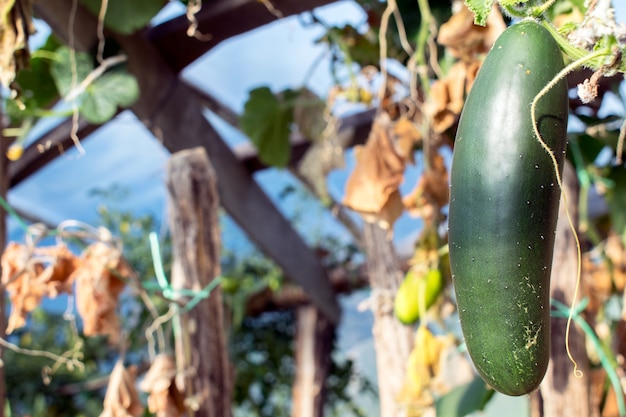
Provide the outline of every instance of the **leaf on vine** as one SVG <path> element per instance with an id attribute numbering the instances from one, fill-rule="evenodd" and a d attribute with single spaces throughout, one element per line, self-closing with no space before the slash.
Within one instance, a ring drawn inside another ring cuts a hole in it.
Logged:
<path id="1" fill-rule="evenodd" d="M 303 88 L 298 91 L 295 101 L 293 112 L 293 119 L 299 131 L 305 138 L 314 142 L 318 140 L 322 139 L 322 135 L 328 124 L 324 114 L 326 107 L 325 102 L 319 98 L 320 97 L 307 88 Z"/>
<path id="2" fill-rule="evenodd" d="M 444 416 L 459 417 L 465 416 L 474 412 L 483 410 L 496 391 L 490 389 L 480 377 L 476 377 L 472 381 L 454 388 L 454 389 L 445 395 L 437 399 L 436 404 L 436 414 Z"/>
<path id="3" fill-rule="evenodd" d="M 46 287 L 45 296 L 53 298 L 62 293 L 71 293 L 73 281 L 72 274 L 80 265 L 82 261 L 77 257 L 64 244 L 60 244 L 55 246 L 38 248 L 35 251 L 36 256 L 51 260 L 39 277 L 39 278 Z"/>
<path id="4" fill-rule="evenodd" d="M 493 0 L 484 5 L 489 7 L 489 16 L 481 26 L 474 24 L 472 13 L 467 7 L 460 8 L 447 22 L 442 24 L 437 37 L 437 41 L 440 45 L 445 46 L 450 53 L 455 57 L 465 61 L 471 61 L 475 60 L 478 54 L 482 54 L 488 52 L 499 36 L 506 28 L 506 24 L 501 14 L 496 6 L 491 6 Z"/>
<path id="5" fill-rule="evenodd" d="M 9 294 L 12 306 L 6 331 L 9 334 L 26 324 L 26 316 L 41 304 L 43 297 L 55 297 L 62 292 L 71 293 L 72 279 L 72 274 L 80 261 L 69 251 L 65 245 L 33 249 L 11 241 L 6 248 L 1 258 L 2 272 L 1 281 Z"/>
<path id="6" fill-rule="evenodd" d="M 597 312 L 613 293 L 622 293 L 626 286 L 626 250 L 620 236 L 611 232 L 604 242 L 604 250 L 605 260 L 598 261 L 592 258 L 592 254 L 588 253 L 584 255 L 582 264 L 584 280 L 584 292 L 589 298 L 589 304 L 586 311 Z"/>
<path id="7" fill-rule="evenodd" d="M 476 25 L 485 26 L 489 15 L 492 10 L 497 0 L 465 0 L 465 4 L 474 15 L 474 21 Z"/>
<path id="8" fill-rule="evenodd" d="M 80 114 L 89 122 L 95 124 L 102 124 L 114 116 L 118 107 L 124 108 L 129 106 L 135 102 L 139 96 L 139 86 L 134 76 L 122 70 L 115 70 L 104 73 L 86 85 L 82 85 L 85 79 L 91 74 L 94 69 L 91 57 L 87 53 L 78 52 L 74 54 L 75 65 L 72 65 L 69 48 L 62 46 L 56 50 L 57 59 L 51 64 L 50 73 L 59 91 L 62 96 L 75 95 L 74 99 L 78 105 Z"/>
<path id="9" fill-rule="evenodd" d="M 398 402 L 406 405 L 418 407 L 423 407 L 432 405 L 434 400 L 431 395 L 429 389 L 440 369 L 440 362 L 442 354 L 451 341 L 447 336 L 434 336 L 426 326 L 419 326 L 416 332 L 414 347 L 409 356 L 404 383 L 397 397 Z"/>
<path id="10" fill-rule="evenodd" d="M 354 133 L 354 128 L 346 128 L 315 142 L 311 145 L 298 165 L 298 173 L 305 179 L 324 205 L 328 206 L 332 202 L 327 187 L 327 176 L 332 170 L 344 167 L 344 150 L 348 145 Z"/>
<path id="11" fill-rule="evenodd" d="M 60 45 L 59 41 L 51 34 L 44 44 L 38 49 L 31 59 L 29 67 L 24 68 L 17 73 L 15 80 L 13 84 L 18 92 L 18 96 L 13 100 L 8 101 L 6 113 L 11 117 L 11 123 L 17 124 L 27 117 L 31 117 L 38 110 L 45 108 L 50 107 L 52 103 L 60 95 L 51 74 L 51 61 L 46 53 L 54 53 Z M 16 108 L 12 111 L 8 108 L 12 104 Z"/>
<path id="12" fill-rule="evenodd" d="M 112 30 L 121 34 L 130 34 L 148 25 L 151 19 L 157 14 L 164 4 L 164 0 L 134 0 L 130 1 L 124 0 L 109 0 L 104 20 L 105 26 Z M 80 0 L 96 17 L 99 14 L 102 0 Z"/>
<path id="13" fill-rule="evenodd" d="M 6 331 L 7 335 L 11 333 L 16 329 L 23 327 L 26 323 L 26 316 L 40 304 L 44 294 L 44 288 L 38 285 L 34 285 L 37 276 L 41 273 L 42 269 L 41 265 L 35 264 L 29 262 L 31 253 L 27 247 L 11 241 L 4 252 L 1 260 L 2 268 L 2 282 L 9 293 L 11 304 L 11 311 Z"/>
<path id="14" fill-rule="evenodd" d="M 29 35 L 34 33 L 35 30 L 32 21 L 32 6 L 30 1 L 24 0 L 0 0 L 0 17 L 2 24 L 0 24 L 0 84 L 8 89 L 15 78 L 17 72 L 29 66 L 30 55 L 28 45 L 28 41 Z"/>
<path id="15" fill-rule="evenodd" d="M 449 191 L 448 174 L 443 157 L 437 153 L 433 153 L 429 160 L 429 167 L 421 176 L 412 192 L 403 199 L 404 204 L 410 215 L 423 218 L 427 224 L 432 224 L 442 207 L 448 204 L 449 196 Z"/>
<path id="16" fill-rule="evenodd" d="M 463 107 L 465 98 L 470 89 L 477 74 L 480 64 L 476 61 L 471 62 L 459 61 L 453 64 L 445 78 L 435 81 L 431 88 L 429 98 L 425 105 L 425 113 L 430 117 L 432 130 L 437 133 L 443 133 L 454 125 L 457 121 Z"/>
<path id="17" fill-rule="evenodd" d="M 148 408 L 150 412 L 155 413 L 157 417 L 181 417 L 185 411 L 184 396 L 177 388 L 175 381 L 177 371 L 175 363 L 172 357 L 164 354 L 159 354 L 155 359 L 139 386 L 141 390 L 149 394 L 148 399 Z"/>
<path id="18" fill-rule="evenodd" d="M 87 247 L 82 255 L 83 262 L 73 275 L 76 285 L 76 297 L 77 309 L 83 321 L 83 331 L 86 336 L 103 335 L 108 336 L 110 344 L 116 344 L 119 340 L 119 322 L 116 312 L 119 296 L 126 284 L 121 280 L 132 275 L 130 267 L 122 257 L 120 251 L 102 242 L 96 242 Z"/>
<path id="19" fill-rule="evenodd" d="M 616 166 L 611 168 L 608 178 L 614 185 L 606 190 L 605 198 L 607 203 L 611 220 L 611 228 L 617 235 L 625 236 L 626 228 L 626 212 L 624 208 L 626 205 L 626 170 L 621 166 Z M 626 238 L 622 238 L 625 240 L 626 244 Z"/>
<path id="20" fill-rule="evenodd" d="M 384 113 L 374 121 L 369 138 L 364 146 L 355 147 L 356 165 L 347 181 L 343 203 L 346 206 L 360 213 L 366 221 L 379 223 L 380 226 L 386 229 L 390 229 L 403 210 L 401 198 L 398 190 L 403 178 L 405 166 L 405 161 L 397 152 L 391 139 L 390 134 L 392 127 L 388 116 Z"/>
<path id="21" fill-rule="evenodd" d="M 251 140 L 258 150 L 258 155 L 261 161 L 270 166 L 285 167 L 289 161 L 291 152 L 289 138 L 290 130 L 293 119 L 293 103 L 294 91 L 288 90 L 281 95 L 275 96 L 268 87 L 260 87 L 250 91 L 249 98 L 244 107 L 244 111 L 240 118 L 240 125 L 242 130 Z"/>
<path id="22" fill-rule="evenodd" d="M 395 122 L 392 130 L 394 147 L 399 156 L 400 156 L 407 162 L 414 163 L 414 149 L 422 141 L 422 135 L 414 122 L 410 120 L 405 116 L 401 116 L 399 120 Z"/>
<path id="23" fill-rule="evenodd" d="M 139 98 L 139 87 L 137 81 L 133 75 L 119 71 L 113 71 L 105 74 L 98 78 L 87 88 L 85 97 L 80 106 L 80 114 L 89 122 L 95 124 L 101 124 L 112 118 L 116 113 L 118 106 L 122 108 L 127 107 L 134 103 Z"/>
<path id="24" fill-rule="evenodd" d="M 76 51 L 73 53 L 74 64 L 72 64 L 72 53 L 69 48 L 65 46 L 61 46 L 56 51 L 56 56 L 50 67 L 50 74 L 54 81 L 59 92 L 62 96 L 66 96 L 83 80 L 88 76 L 93 69 L 93 65 L 91 57 L 87 53 Z"/>
<path id="25" fill-rule="evenodd" d="M 127 370 L 124 366 L 122 361 L 118 360 L 109 378 L 109 382 L 103 405 L 103 411 L 99 417 L 138 417 L 143 414 L 144 408 L 139 397 L 136 387 L 136 377 L 137 372 L 136 367 L 132 366 Z"/>

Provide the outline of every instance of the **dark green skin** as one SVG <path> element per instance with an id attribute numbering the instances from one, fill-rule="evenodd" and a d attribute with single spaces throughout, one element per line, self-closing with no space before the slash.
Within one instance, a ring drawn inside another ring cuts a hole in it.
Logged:
<path id="1" fill-rule="evenodd" d="M 499 38 L 487 57 L 468 96 L 460 120 L 455 142 L 451 174 L 451 189 L 449 215 L 449 246 L 451 267 L 461 325 L 469 353 L 479 373 L 490 386 L 502 393 L 514 396 L 526 394 L 536 389 L 544 377 L 549 358 L 550 326 L 549 284 L 560 193 L 552 161 L 533 133 L 530 105 L 535 96 L 563 67 L 563 59 L 560 49 L 548 31 L 533 21 L 523 21 L 507 29 Z M 565 150 L 568 108 L 567 87 L 565 81 L 560 81 L 538 103 L 536 115 L 543 140 L 550 146 L 562 168 Z"/>

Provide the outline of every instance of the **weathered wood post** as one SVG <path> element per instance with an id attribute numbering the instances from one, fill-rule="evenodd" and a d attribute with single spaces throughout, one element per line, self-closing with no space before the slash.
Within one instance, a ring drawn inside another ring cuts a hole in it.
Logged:
<path id="1" fill-rule="evenodd" d="M 0 195 L 6 200 L 9 187 L 9 180 L 8 169 L 9 159 L 5 156 L 11 142 L 0 134 Z M 6 245 L 7 236 L 6 211 L 0 207 L 0 249 L 3 251 Z M 0 417 L 5 417 L 6 387 L 4 375 L 4 367 L 0 367 Z M 5 338 L 6 321 L 5 312 L 6 308 L 4 287 L 0 293 L 0 337 Z M 0 128 L 4 127 L 4 115 L 0 114 Z M 3 347 L 0 351 L 0 360 L 4 355 Z"/>
<path id="2" fill-rule="evenodd" d="M 373 332 L 376 354 L 379 396 L 380 400 L 380 415 L 387 417 L 401 417 L 406 416 L 406 410 L 397 403 L 397 397 L 402 387 L 406 371 L 406 366 L 413 345 L 414 329 L 399 322 L 393 313 L 393 300 L 403 278 L 392 242 L 388 238 L 388 232 L 375 224 L 366 223 L 364 227 L 364 235 L 365 251 L 367 255 L 367 265 L 374 303 L 373 308 L 374 317 Z"/>
<path id="3" fill-rule="evenodd" d="M 173 251 L 172 286 L 175 290 L 185 289 L 200 292 L 220 274 L 220 238 L 218 218 L 219 201 L 216 185 L 216 176 L 204 148 L 195 148 L 174 153 L 167 164 L 167 186 L 169 194 L 169 219 L 172 237 Z M 228 357 L 221 290 L 218 286 L 192 309 L 180 317 L 180 334 L 176 335 L 176 358 L 180 379 L 184 380 L 182 390 L 192 405 L 189 414 L 204 417 L 230 417 L 232 413 L 231 405 L 232 387 L 230 365 Z M 181 297 L 179 301 L 189 301 L 189 297 Z"/>
<path id="4" fill-rule="evenodd" d="M 292 392 L 293 401 L 291 417 L 323 417 L 326 395 L 325 384 L 330 368 L 332 350 L 335 332 L 335 327 L 323 313 L 313 305 L 297 307 L 297 320 L 295 349 L 296 369 L 295 381 Z"/>
<path id="5" fill-rule="evenodd" d="M 582 378 L 577 378 L 574 374 L 573 366 L 567 355 L 565 343 L 566 318 L 553 318 L 551 322 L 551 338 L 550 361 L 545 378 L 540 387 L 541 396 L 543 401 L 541 415 L 545 417 L 571 416 L 586 417 L 591 416 L 590 391 L 590 376 L 585 343 L 585 336 L 575 323 L 571 324 L 569 343 L 570 350 L 583 374 Z M 551 297 L 568 306 L 572 304 L 577 270 L 577 254 L 575 240 L 566 217 L 565 202 L 561 197 L 555 244 L 551 283 Z M 575 224 L 577 224 L 577 211 L 578 193 L 576 173 L 568 162 L 563 173 L 565 191 L 568 199 L 568 207 Z"/>

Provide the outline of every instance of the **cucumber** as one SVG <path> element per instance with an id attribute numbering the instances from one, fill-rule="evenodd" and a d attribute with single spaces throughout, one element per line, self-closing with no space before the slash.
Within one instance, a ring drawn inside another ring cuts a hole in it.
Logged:
<path id="1" fill-rule="evenodd" d="M 563 57 L 558 45 L 546 29 L 534 21 L 522 21 L 505 30 L 487 55 L 468 96 L 459 121 L 451 166 L 449 220 L 449 251 L 452 275 L 461 327 L 470 356 L 481 377 L 498 392 L 513 396 L 523 395 L 536 389 L 544 377 L 549 358 L 550 328 L 549 284 L 560 193 L 552 160 L 534 135 L 531 119 L 531 103 L 536 95 L 564 66 Z M 568 110 L 567 84 L 563 79 L 538 101 L 536 111 L 538 125 L 542 138 L 553 151 L 561 170 L 565 153 Z"/>
<path id="2" fill-rule="evenodd" d="M 420 273 L 411 269 L 406 275 L 397 292 L 394 303 L 394 312 L 399 321 L 405 324 L 410 325 L 416 323 L 420 318 L 420 313 L 430 308 L 438 298 L 444 287 L 444 279 L 439 269 L 432 269 L 424 273 Z"/>

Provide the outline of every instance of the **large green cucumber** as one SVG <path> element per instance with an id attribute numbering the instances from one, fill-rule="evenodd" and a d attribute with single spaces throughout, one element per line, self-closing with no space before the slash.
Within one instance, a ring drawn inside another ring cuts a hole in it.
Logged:
<path id="1" fill-rule="evenodd" d="M 549 288 L 556 225 L 560 193 L 552 160 L 534 135 L 531 117 L 531 104 L 538 93 L 564 67 L 563 56 L 558 46 L 547 30 L 534 21 L 523 21 L 508 28 L 499 38 L 487 56 L 468 95 L 460 120 L 455 142 L 451 172 L 451 191 L 449 211 L 449 244 L 451 268 L 460 320 L 468 351 L 479 373 L 490 386 L 506 395 L 523 395 L 537 388 L 544 376 L 548 364 L 550 343 L 550 311 Z M 561 168 L 565 154 L 568 110 L 567 85 L 561 80 L 538 101 L 536 114 L 541 137 L 553 151 Z"/>

